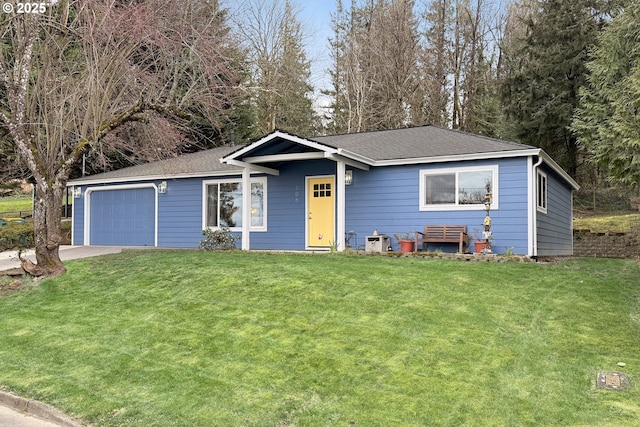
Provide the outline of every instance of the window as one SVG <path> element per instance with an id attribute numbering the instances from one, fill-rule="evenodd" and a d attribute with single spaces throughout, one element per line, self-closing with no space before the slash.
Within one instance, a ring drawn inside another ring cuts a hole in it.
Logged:
<path id="1" fill-rule="evenodd" d="M 537 174 L 537 210 L 546 214 L 547 210 L 547 175 L 538 169 Z"/>
<path id="2" fill-rule="evenodd" d="M 204 195 L 205 199 L 204 208 L 204 227 L 228 227 L 233 230 L 239 231 L 242 226 L 242 206 L 243 202 L 242 195 L 242 181 L 208 181 L 204 182 Z M 251 229 L 255 231 L 266 231 L 266 178 L 251 179 Z"/>
<path id="3" fill-rule="evenodd" d="M 488 166 L 486 167 L 465 167 L 453 169 L 420 170 L 420 210 L 427 210 L 470 209 L 468 210 L 484 209 L 487 185 L 491 185 L 491 209 L 498 209 L 497 184 L 498 166 Z"/>
<path id="4" fill-rule="evenodd" d="M 313 189 L 313 197 L 317 198 L 321 197 L 331 197 L 331 183 L 323 183 L 319 184 L 314 184 Z"/>

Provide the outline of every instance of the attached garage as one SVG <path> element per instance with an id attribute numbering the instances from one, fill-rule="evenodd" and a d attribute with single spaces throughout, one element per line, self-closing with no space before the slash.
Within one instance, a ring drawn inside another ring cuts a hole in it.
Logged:
<path id="1" fill-rule="evenodd" d="M 85 202 L 88 213 L 86 217 L 89 223 L 84 226 L 90 232 L 85 237 L 85 244 L 93 245 L 142 246 L 156 246 L 156 232 L 157 202 L 155 186 L 129 188 L 99 187 L 87 190 Z"/>

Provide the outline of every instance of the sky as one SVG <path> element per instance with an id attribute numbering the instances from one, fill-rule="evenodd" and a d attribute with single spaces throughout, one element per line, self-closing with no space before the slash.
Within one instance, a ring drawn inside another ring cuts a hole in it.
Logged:
<path id="1" fill-rule="evenodd" d="M 327 71 L 331 66 L 331 62 L 328 39 L 332 36 L 331 19 L 331 15 L 336 11 L 336 4 L 335 0 L 298 0 L 299 14 L 299 20 L 303 27 L 305 33 L 308 38 L 306 42 L 306 48 L 307 60 L 311 61 L 312 71 L 311 83 L 316 92 L 316 97 L 321 98 L 316 100 L 316 104 L 321 105 L 327 101 L 319 94 L 320 90 L 330 89 L 330 79 Z"/>

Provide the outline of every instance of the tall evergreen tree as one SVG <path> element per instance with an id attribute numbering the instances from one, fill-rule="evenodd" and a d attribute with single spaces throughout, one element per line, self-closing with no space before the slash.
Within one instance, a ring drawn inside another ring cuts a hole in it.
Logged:
<path id="1" fill-rule="evenodd" d="M 578 101 L 579 89 L 585 85 L 588 73 L 586 65 L 588 50 L 594 43 L 599 28 L 598 15 L 593 12 L 599 10 L 595 1 L 553 0 L 543 0 L 534 8 L 531 17 L 526 17 L 527 31 L 522 40 L 515 41 L 506 53 L 508 66 L 502 90 L 502 101 L 507 120 L 511 125 L 511 134 L 506 136 L 522 142 L 543 148 L 558 161 L 571 175 L 575 177 L 578 164 L 578 147 L 576 137 L 569 127 Z"/>
<path id="2" fill-rule="evenodd" d="M 348 78 L 346 61 L 347 49 L 347 39 L 349 27 L 348 20 L 348 15 L 345 11 L 344 5 L 341 0 L 336 0 L 336 10 L 331 16 L 332 23 L 333 37 L 329 37 L 330 55 L 333 61 L 333 68 L 328 70 L 332 83 L 333 88 L 324 91 L 324 94 L 334 98 L 330 109 L 334 112 L 327 117 L 330 132 L 335 134 L 346 133 L 350 133 L 351 115 L 351 111 L 346 87 Z"/>
<path id="3" fill-rule="evenodd" d="M 238 20 L 237 27 L 247 47 L 252 65 L 252 89 L 257 118 L 257 130 L 264 135 L 278 128 L 303 136 L 310 136 L 316 134 L 319 128 L 319 119 L 314 109 L 312 100 L 313 88 L 310 84 L 310 63 L 306 58 L 303 45 L 304 35 L 297 14 L 289 0 L 281 1 L 253 0 L 248 3 L 243 16 Z"/>
<path id="4" fill-rule="evenodd" d="M 599 37 L 597 46 L 594 50 L 587 66 L 591 73 L 588 79 L 588 85 L 582 89 L 580 102 L 573 125 L 580 143 L 588 149 L 591 159 L 614 180 L 640 188 L 640 1 L 628 1 L 622 13 L 611 20 Z"/>
<path id="5" fill-rule="evenodd" d="M 275 121 L 275 128 L 285 129 L 302 136 L 313 136 L 320 130 L 320 124 L 318 116 L 314 110 L 312 98 L 313 88 L 309 82 L 311 75 L 310 63 L 307 59 L 304 50 L 302 28 L 289 1 L 287 0 L 285 6 L 284 21 L 280 29 L 282 42 L 281 53 L 281 71 L 278 75 L 277 87 L 281 88 L 277 109 L 280 114 L 276 114 Z"/>
<path id="6" fill-rule="evenodd" d="M 496 74 L 497 71 L 491 58 L 487 58 L 482 54 L 477 65 L 475 85 L 472 106 L 466 114 L 466 118 L 464 130 L 470 132 L 492 137 L 500 137 L 501 133 L 500 118 L 499 84 Z"/>

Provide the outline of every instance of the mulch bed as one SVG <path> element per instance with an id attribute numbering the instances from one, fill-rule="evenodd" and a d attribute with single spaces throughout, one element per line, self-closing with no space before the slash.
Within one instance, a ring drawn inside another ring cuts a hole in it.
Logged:
<path id="1" fill-rule="evenodd" d="M 9 295 L 15 293 L 23 286 L 24 282 L 24 270 L 20 268 L 10 270 L 1 272 L 0 275 L 0 296 Z"/>

